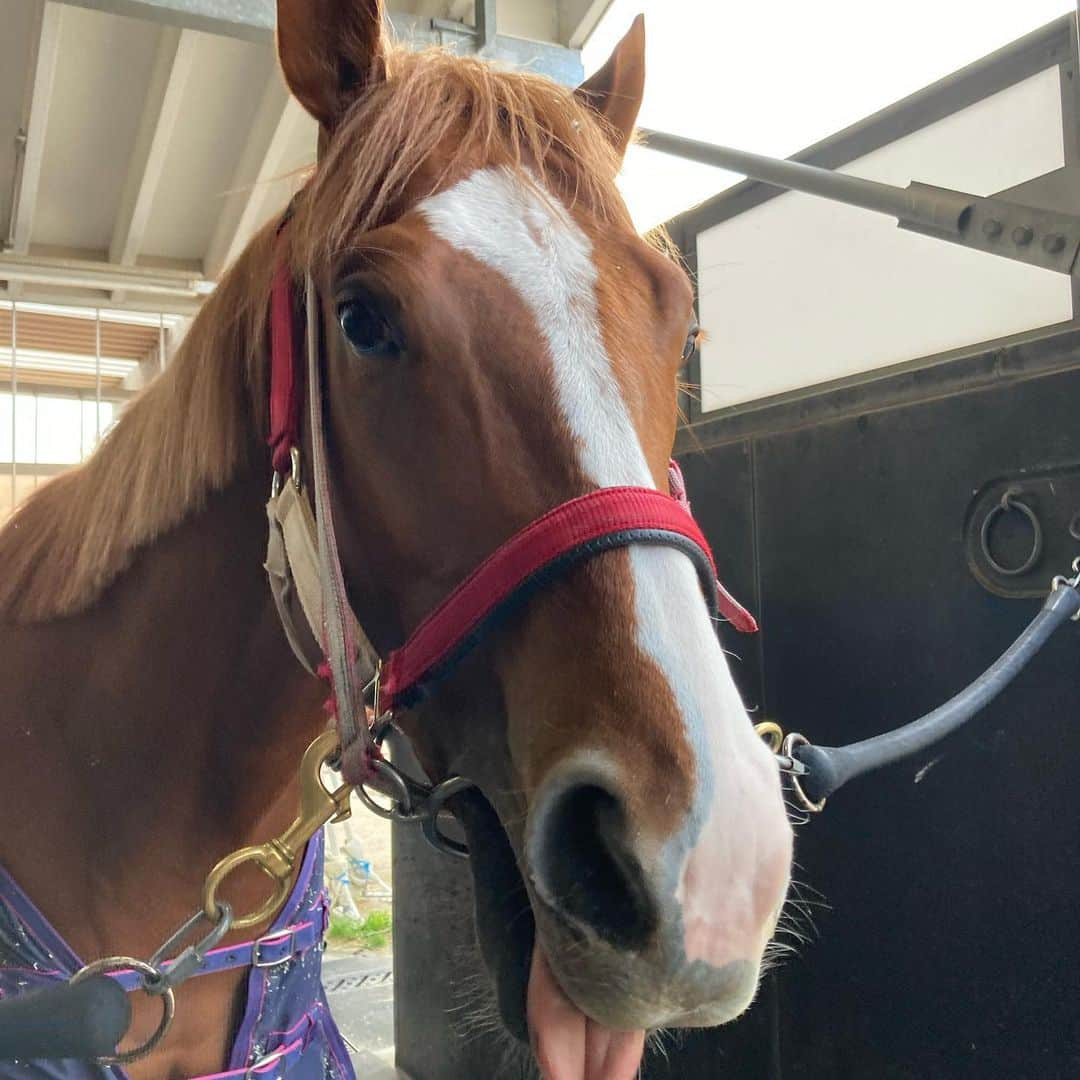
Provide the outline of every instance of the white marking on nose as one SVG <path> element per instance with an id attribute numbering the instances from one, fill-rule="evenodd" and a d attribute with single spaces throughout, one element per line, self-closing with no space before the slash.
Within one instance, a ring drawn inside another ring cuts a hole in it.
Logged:
<path id="1" fill-rule="evenodd" d="M 778 792 L 779 781 L 770 755 L 754 734 L 712 627 L 691 562 L 672 548 L 631 547 L 639 648 L 666 674 L 696 758 L 696 791 L 686 826 L 670 841 L 671 889 L 682 905 L 688 958 L 717 963 L 748 957 L 765 930 L 763 907 L 775 908 L 785 889 L 791 836 Z M 600 487 L 623 485 L 655 486 L 606 351 L 596 296 L 597 274 L 588 237 L 559 202 L 506 169 L 484 169 L 418 205 L 434 234 L 503 275 L 526 302 L 549 349 L 557 389 L 558 407 L 575 439 L 585 474 Z"/>

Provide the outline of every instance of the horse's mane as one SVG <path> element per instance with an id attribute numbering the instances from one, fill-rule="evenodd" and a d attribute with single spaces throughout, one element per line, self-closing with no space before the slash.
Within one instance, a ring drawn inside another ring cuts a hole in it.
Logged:
<path id="1" fill-rule="evenodd" d="M 256 447 L 250 380 L 261 378 L 253 363 L 263 331 L 270 274 L 272 233 L 263 233 L 252 242 L 204 305 L 169 367 L 127 406 L 95 452 L 85 462 L 43 485 L 20 506 L 0 534 L 0 620 L 30 622 L 72 614 L 87 608 L 130 563 L 136 551 L 180 523 L 234 477 Z"/>
<path id="2" fill-rule="evenodd" d="M 169 367 L 127 406 L 98 449 L 87 461 L 44 485 L 21 506 L 0 533 L 0 620 L 30 622 L 75 614 L 91 606 L 143 548 L 201 508 L 210 494 L 228 485 L 246 465 L 256 465 L 266 421 L 266 319 L 276 231 L 272 225 L 257 236 L 225 275 L 198 315 Z M 499 70 L 485 63 L 435 50 L 416 54 L 397 49 L 388 56 L 389 79 L 362 93 L 343 119 L 320 166 L 297 202 L 295 220 L 285 233 L 294 267 L 309 266 L 350 244 L 356 235 L 392 218 L 418 181 L 433 190 L 479 163 L 512 168 L 538 180 L 603 219 L 630 224 L 613 182 L 619 162 L 600 120 L 567 89 L 538 76 Z M 440 173 L 430 178 L 423 172 L 431 160 L 439 161 Z"/>

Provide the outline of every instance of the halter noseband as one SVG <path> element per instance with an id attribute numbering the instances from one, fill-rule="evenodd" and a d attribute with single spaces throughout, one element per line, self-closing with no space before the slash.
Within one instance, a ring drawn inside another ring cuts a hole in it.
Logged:
<path id="1" fill-rule="evenodd" d="M 315 513 L 300 488 L 299 455 L 302 374 L 294 354 L 295 290 L 282 235 L 271 296 L 270 447 L 275 478 L 268 510 L 271 523 L 267 568 L 287 637 L 304 666 L 330 676 L 341 742 L 344 779 L 357 783 L 370 779 L 372 759 L 379 755 L 363 713 L 364 695 L 357 687 L 375 688 L 375 712 L 385 715 L 416 702 L 426 686 L 448 673 L 465 653 L 506 616 L 572 567 L 603 552 L 638 544 L 663 545 L 683 552 L 694 563 L 711 615 L 724 617 L 743 633 L 757 631 L 755 619 L 718 583 L 712 552 L 690 511 L 678 464 L 669 464 L 670 494 L 643 487 L 601 488 L 563 503 L 531 522 L 494 551 L 414 629 L 405 642 L 380 662 L 346 602 L 334 535 L 325 462 L 321 383 L 315 327 L 317 312 L 311 278 L 306 279 L 308 391 L 312 430 Z M 295 626 L 293 597 L 298 600 L 308 629 Z M 319 650 L 314 656 L 306 641 L 308 634 Z"/>

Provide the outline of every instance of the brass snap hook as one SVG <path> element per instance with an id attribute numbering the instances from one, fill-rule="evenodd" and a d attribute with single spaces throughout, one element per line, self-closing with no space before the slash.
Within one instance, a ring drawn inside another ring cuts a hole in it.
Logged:
<path id="1" fill-rule="evenodd" d="M 272 894 L 254 910 L 233 919 L 233 928 L 242 929 L 261 924 L 274 915 L 287 898 L 296 866 L 308 840 L 327 822 L 344 820 L 352 814 L 349 800 L 353 787 L 344 783 L 331 793 L 322 782 L 322 766 L 340 755 L 340 747 L 336 733 L 329 730 L 315 739 L 306 750 L 300 765 L 300 808 L 297 816 L 285 832 L 265 843 L 242 848 L 219 861 L 206 878 L 203 894 L 203 910 L 208 918 L 215 919 L 219 908 L 218 893 L 225 880 L 239 867 L 248 863 L 254 864 L 275 883 Z"/>

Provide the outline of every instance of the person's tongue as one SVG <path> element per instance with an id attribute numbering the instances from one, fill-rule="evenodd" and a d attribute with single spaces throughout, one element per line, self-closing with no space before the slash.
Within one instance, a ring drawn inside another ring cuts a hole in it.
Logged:
<path id="1" fill-rule="evenodd" d="M 533 1046 L 544 1080 L 635 1080 L 643 1056 L 645 1031 L 618 1031 L 604 1026 L 589 1018 L 571 1002 L 556 982 L 543 952 L 538 943 L 534 946 L 527 995 L 527 1013 Z"/>

